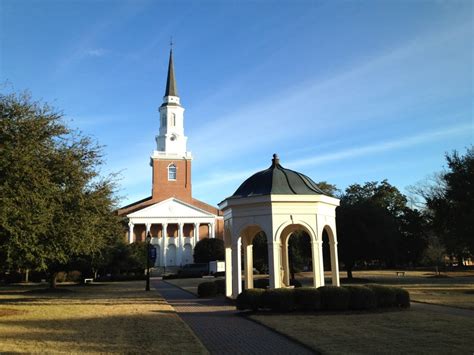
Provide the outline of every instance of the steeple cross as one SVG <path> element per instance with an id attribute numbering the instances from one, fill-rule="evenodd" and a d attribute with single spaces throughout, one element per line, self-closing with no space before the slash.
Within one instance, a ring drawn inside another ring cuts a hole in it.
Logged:
<path id="1" fill-rule="evenodd" d="M 171 35 L 170 37 L 170 47 L 172 50 L 174 43 Z"/>

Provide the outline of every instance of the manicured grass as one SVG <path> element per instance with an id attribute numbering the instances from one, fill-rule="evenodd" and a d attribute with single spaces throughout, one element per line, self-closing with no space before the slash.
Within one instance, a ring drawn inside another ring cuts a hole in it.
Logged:
<path id="1" fill-rule="evenodd" d="M 419 354 L 472 353 L 474 349 L 474 318 L 469 317 L 441 314 L 437 312 L 411 309 L 402 311 L 391 311 L 375 313 L 319 314 L 289 314 L 285 315 L 255 314 L 248 317 L 269 327 L 296 339 L 317 351 L 324 353 L 338 354 L 415 353 Z"/>
<path id="2" fill-rule="evenodd" d="M 69 292 L 34 292 L 35 288 L 24 286 L 0 288 L 0 348 L 2 352 L 21 352 L 25 353 L 38 352 L 95 353 L 152 353 L 169 354 L 182 353 L 207 354 L 206 350 L 190 329 L 182 321 L 175 312 L 155 291 L 145 292 L 143 281 L 134 282 L 107 283 L 82 286 L 68 286 Z"/>

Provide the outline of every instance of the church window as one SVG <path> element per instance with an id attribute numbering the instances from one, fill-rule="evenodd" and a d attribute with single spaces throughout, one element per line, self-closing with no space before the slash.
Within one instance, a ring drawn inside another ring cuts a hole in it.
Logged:
<path id="1" fill-rule="evenodd" d="M 161 117 L 161 125 L 162 127 L 166 127 L 166 116 L 164 113 Z"/>
<path id="2" fill-rule="evenodd" d="M 172 126 L 176 126 L 176 116 L 173 112 L 172 117 Z"/>
<path id="3" fill-rule="evenodd" d="M 170 164 L 168 167 L 168 180 L 176 180 L 176 166 L 174 164 Z"/>

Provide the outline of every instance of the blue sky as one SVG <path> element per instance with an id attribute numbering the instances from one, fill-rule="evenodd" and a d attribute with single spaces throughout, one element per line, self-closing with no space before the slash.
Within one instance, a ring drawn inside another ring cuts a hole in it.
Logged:
<path id="1" fill-rule="evenodd" d="M 69 122 L 104 145 L 106 163 L 102 172 L 121 172 L 120 193 L 123 204 L 148 196 L 151 191 L 151 169 L 148 164 L 159 125 L 158 109 L 164 92 L 170 39 L 173 35 L 177 83 L 182 103 L 185 108 L 185 133 L 189 137 L 188 148 L 193 154 L 193 195 L 213 205 L 232 194 L 242 181 L 253 173 L 269 166 L 272 153 L 278 153 L 283 166 L 303 172 L 317 181 L 325 180 L 343 189 L 351 183 L 387 179 L 402 190 L 444 167 L 444 153 L 456 149 L 463 152 L 474 140 L 474 75 L 473 71 L 474 5 L 473 1 L 308 1 L 189 1 L 56 1 L 0 0 L 0 80 L 4 84 L 2 90 L 30 90 L 34 98 L 43 100 L 62 110 Z"/>

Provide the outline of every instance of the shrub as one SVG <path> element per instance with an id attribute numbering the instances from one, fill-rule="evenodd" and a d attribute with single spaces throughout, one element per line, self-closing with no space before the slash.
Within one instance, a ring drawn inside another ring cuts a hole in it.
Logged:
<path id="1" fill-rule="evenodd" d="M 80 271 L 74 270 L 75 271 L 70 271 L 67 273 L 66 280 L 72 282 L 81 282 L 82 280 L 82 274 Z"/>
<path id="2" fill-rule="evenodd" d="M 295 286 L 293 287 L 298 288 L 302 287 L 302 286 L 301 282 L 295 279 L 291 279 L 290 282 L 290 286 Z"/>
<path id="3" fill-rule="evenodd" d="M 11 283 L 18 283 L 22 281 L 24 279 L 22 274 L 18 272 L 14 271 L 12 271 L 4 274 L 4 282 L 8 284 Z"/>
<path id="4" fill-rule="evenodd" d="M 370 288 L 375 293 L 376 299 L 376 303 L 377 307 L 383 308 L 384 307 L 393 307 L 397 305 L 396 294 L 395 288 L 394 287 L 378 285 L 367 285 L 366 287 Z"/>
<path id="5" fill-rule="evenodd" d="M 395 289 L 396 299 L 396 303 L 398 307 L 405 308 L 409 308 L 410 306 L 410 296 L 408 291 L 404 289 L 397 287 L 393 289 Z"/>
<path id="6" fill-rule="evenodd" d="M 226 280 L 224 279 L 219 279 L 214 281 L 215 284 L 217 289 L 217 293 L 220 294 L 225 295 L 226 291 Z"/>
<path id="7" fill-rule="evenodd" d="M 320 291 L 321 297 L 321 301 L 322 309 L 327 310 L 345 310 L 349 309 L 350 295 L 350 291 L 343 287 L 331 286 L 324 286 L 317 289 Z"/>
<path id="8" fill-rule="evenodd" d="M 194 248 L 194 252 L 193 257 L 195 263 L 209 263 L 210 261 L 221 260 L 225 260 L 225 251 L 224 244 L 223 240 L 215 238 L 206 238 L 197 242 Z"/>
<path id="9" fill-rule="evenodd" d="M 300 310 L 311 311 L 321 310 L 321 297 L 320 292 L 318 289 L 311 287 L 301 287 L 294 289 L 296 309 Z"/>
<path id="10" fill-rule="evenodd" d="M 263 299 L 262 298 L 266 290 L 260 289 L 247 289 L 238 295 L 236 302 L 236 306 L 238 310 L 246 310 L 244 309 L 256 310 L 262 308 L 263 302 L 262 304 Z"/>
<path id="11" fill-rule="evenodd" d="M 295 294 L 294 289 L 282 288 L 276 289 L 266 289 L 262 297 L 263 307 L 267 308 L 273 311 L 283 312 L 287 312 L 291 311 L 295 309 Z"/>
<path id="12" fill-rule="evenodd" d="M 269 286 L 269 279 L 256 279 L 258 280 L 254 280 L 254 288 L 267 289 Z"/>
<path id="13" fill-rule="evenodd" d="M 198 296 L 202 298 L 203 297 L 215 297 L 217 294 L 217 285 L 213 282 L 203 282 L 198 285 Z"/>
<path id="14" fill-rule="evenodd" d="M 61 271 L 57 273 L 56 278 L 56 282 L 61 283 L 66 281 L 67 273 L 63 271 Z"/>
<path id="15" fill-rule="evenodd" d="M 377 304 L 376 301 L 376 297 L 375 292 L 371 289 L 367 287 L 363 286 L 344 286 L 344 288 L 348 290 L 350 294 L 350 298 L 349 307 L 354 310 L 371 309 L 375 308 Z"/>

